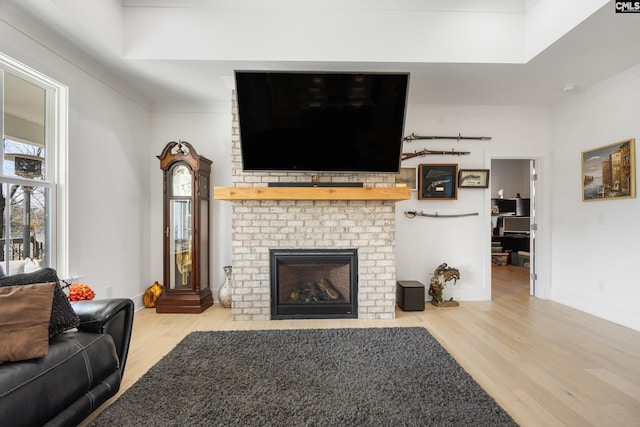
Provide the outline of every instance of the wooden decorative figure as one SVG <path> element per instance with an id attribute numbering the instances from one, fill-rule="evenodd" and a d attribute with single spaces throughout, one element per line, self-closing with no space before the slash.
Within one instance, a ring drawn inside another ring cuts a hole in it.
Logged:
<path id="1" fill-rule="evenodd" d="M 449 307 L 457 306 L 460 304 L 452 298 L 444 302 L 442 294 L 447 282 L 453 280 L 455 284 L 460 278 L 460 274 L 458 269 L 452 267 L 448 267 L 447 263 L 443 263 L 434 270 L 434 275 L 430 282 L 428 293 L 432 298 L 431 303 L 436 306 Z"/>

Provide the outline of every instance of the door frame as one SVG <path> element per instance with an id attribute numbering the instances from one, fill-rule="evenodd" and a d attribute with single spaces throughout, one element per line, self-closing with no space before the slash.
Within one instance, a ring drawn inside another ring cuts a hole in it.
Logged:
<path id="1" fill-rule="evenodd" d="M 485 164 L 490 166 L 492 160 L 531 160 L 535 162 L 537 178 L 535 184 L 535 195 L 531 194 L 532 201 L 535 208 L 535 215 L 537 227 L 535 238 L 531 242 L 532 261 L 530 271 L 530 286 L 533 296 L 543 299 L 550 299 L 551 293 L 550 272 L 551 268 L 550 245 L 550 181 L 550 153 L 545 151 L 516 149 L 495 151 L 487 150 L 485 154 Z M 487 191 L 485 199 L 485 210 L 487 221 L 486 230 L 491 229 L 491 192 Z M 489 252 L 486 257 L 486 274 L 485 278 L 490 295 L 492 275 L 491 270 L 491 257 Z M 487 251 L 491 250 L 491 234 L 486 232 L 486 241 L 484 246 Z M 536 277 L 534 289 L 533 282 L 533 277 Z"/>

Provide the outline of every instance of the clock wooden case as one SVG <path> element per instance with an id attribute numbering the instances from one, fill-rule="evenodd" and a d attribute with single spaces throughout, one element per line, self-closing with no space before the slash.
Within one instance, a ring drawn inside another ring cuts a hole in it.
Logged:
<path id="1" fill-rule="evenodd" d="M 210 287 L 209 260 L 210 228 L 210 209 L 209 186 L 212 162 L 203 156 L 199 156 L 194 148 L 186 141 L 173 141 L 168 143 L 158 158 L 163 172 L 163 241 L 164 291 L 157 303 L 156 308 L 157 313 L 201 313 L 214 303 Z"/>

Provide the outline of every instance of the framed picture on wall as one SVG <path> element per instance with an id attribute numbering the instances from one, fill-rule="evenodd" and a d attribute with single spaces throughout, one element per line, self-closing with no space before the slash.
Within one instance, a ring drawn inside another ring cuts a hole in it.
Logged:
<path id="1" fill-rule="evenodd" d="M 460 169 L 458 177 L 458 184 L 459 188 L 488 188 L 489 184 L 489 169 Z"/>
<path id="2" fill-rule="evenodd" d="M 629 139 L 612 144 L 585 151 L 581 153 L 582 173 L 582 193 L 583 201 L 610 200 L 635 197 L 635 139 Z"/>
<path id="3" fill-rule="evenodd" d="M 417 169 L 410 167 L 402 167 L 399 174 L 396 175 L 396 179 L 395 181 L 397 185 L 405 185 L 412 190 L 417 190 L 417 180 L 416 175 Z"/>
<path id="4" fill-rule="evenodd" d="M 418 200 L 434 199 L 443 200 L 453 200 L 457 199 L 457 188 L 458 164 L 420 164 L 418 167 Z"/>

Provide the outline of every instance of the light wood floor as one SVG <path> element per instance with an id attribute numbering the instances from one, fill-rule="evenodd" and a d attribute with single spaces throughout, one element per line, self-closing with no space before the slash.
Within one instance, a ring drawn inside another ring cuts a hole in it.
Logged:
<path id="1" fill-rule="evenodd" d="M 395 320 L 361 320 L 353 319 L 232 322 L 229 310 L 216 305 L 200 315 L 170 314 L 156 314 L 154 309 L 144 309 L 136 313 L 132 343 L 120 394 L 129 387 L 188 333 L 195 330 L 236 330 L 261 329 L 413 326 L 424 326 L 521 426 L 640 426 L 640 333 L 553 302 L 528 296 L 528 269 L 509 266 L 493 266 L 493 299 L 486 302 L 463 302 L 457 308 L 436 308 L 428 303 L 424 312 L 398 312 Z"/>

